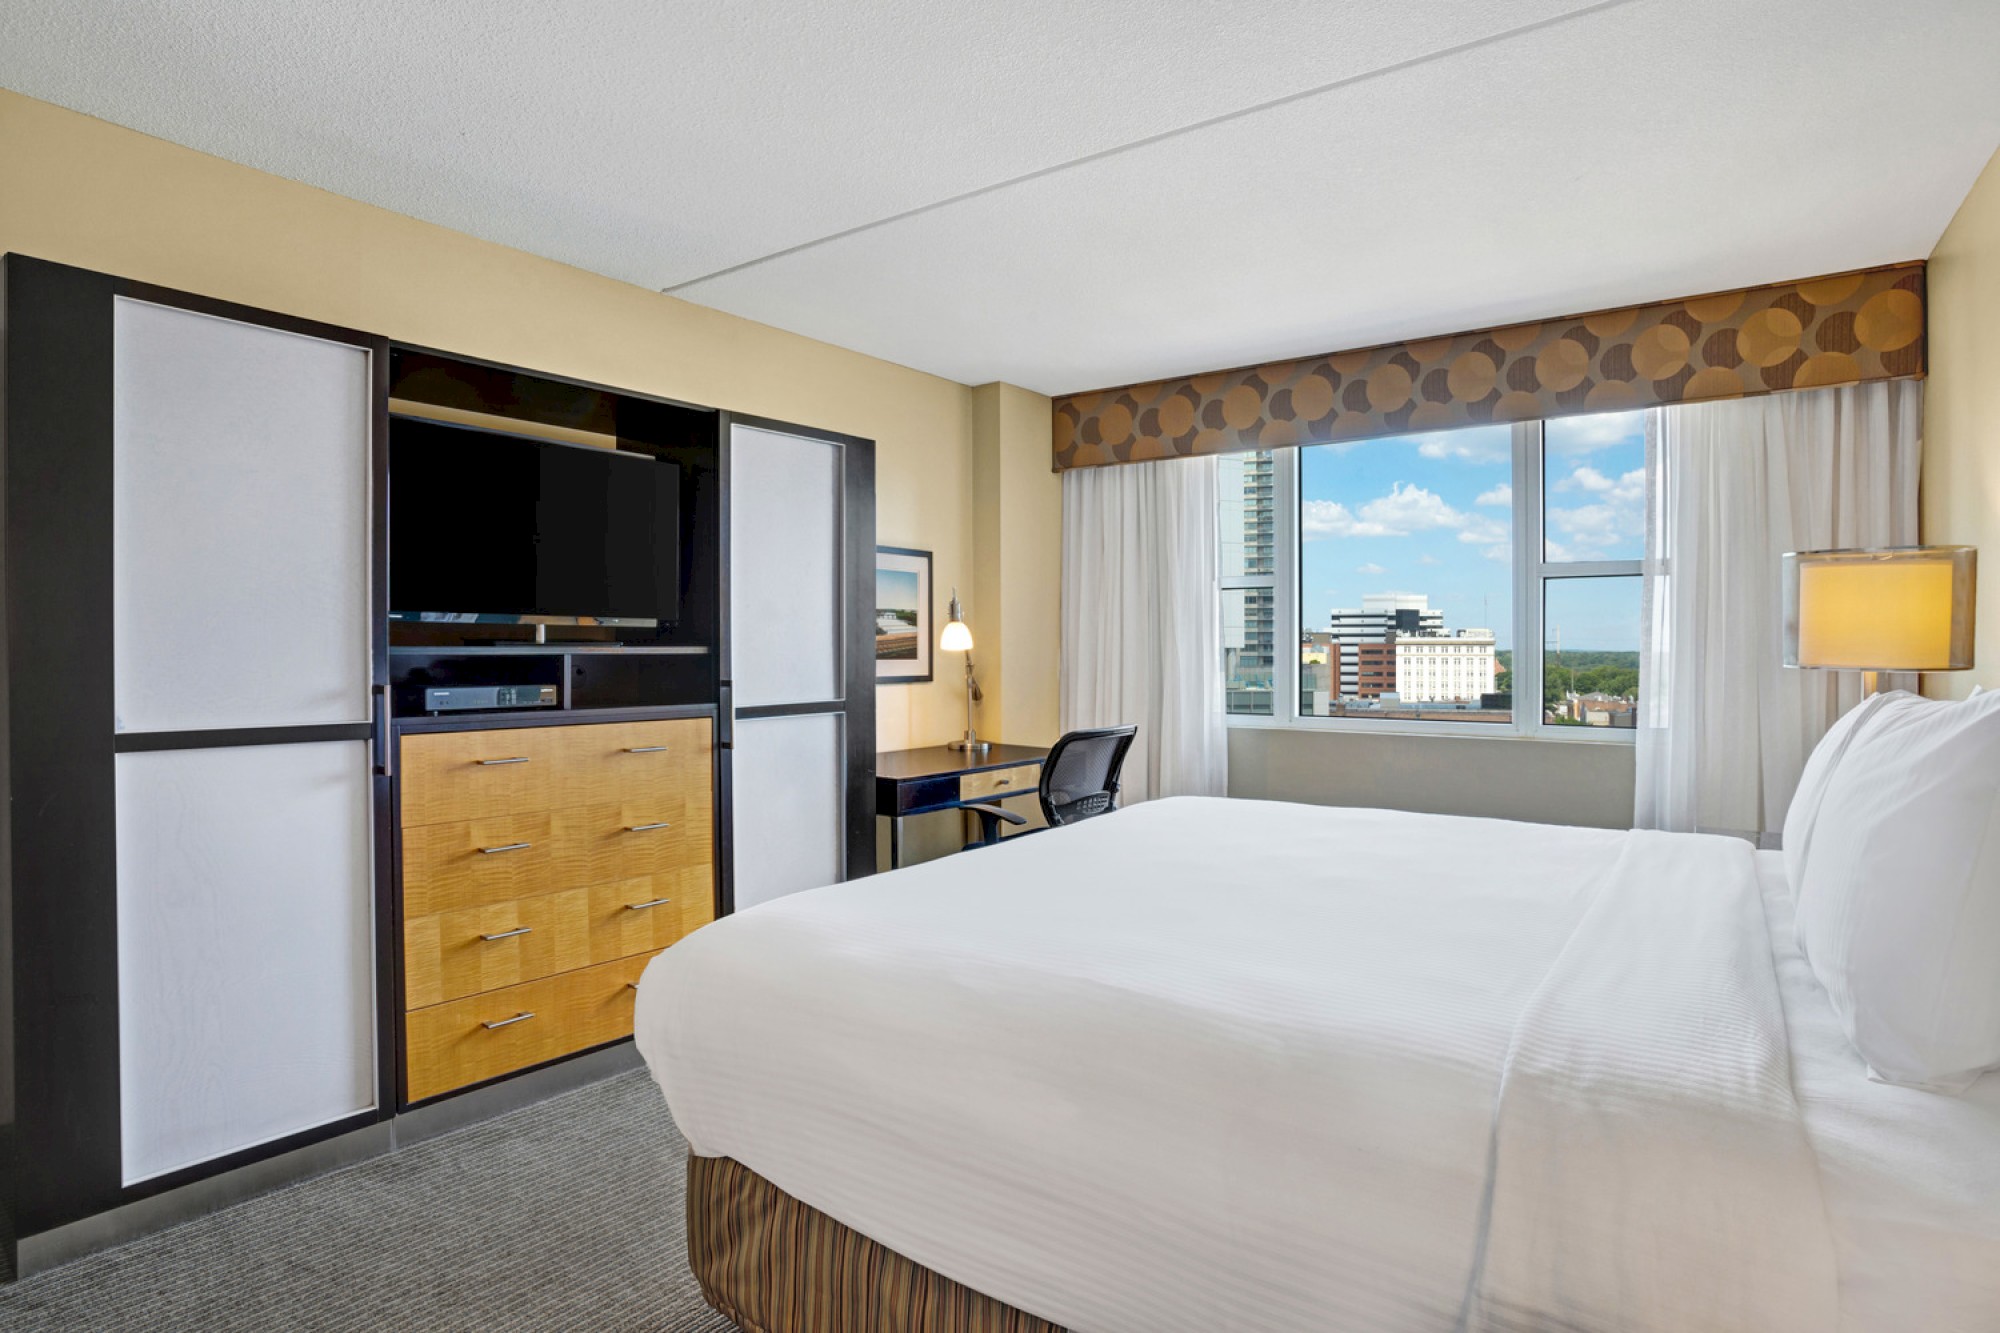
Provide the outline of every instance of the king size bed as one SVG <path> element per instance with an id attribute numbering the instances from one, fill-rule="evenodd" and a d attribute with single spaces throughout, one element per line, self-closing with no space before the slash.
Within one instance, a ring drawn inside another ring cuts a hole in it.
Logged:
<path id="1" fill-rule="evenodd" d="M 1796 946 L 1783 864 L 1735 839 L 1205 799 L 1176 799 L 755 908 L 696 933 L 652 964 L 638 995 L 637 1040 L 690 1147 L 690 1254 L 709 1301 L 750 1330 L 895 1328 L 1043 1330 L 1406 1329 L 1850 1330 L 2000 1328 L 2000 1073 L 1952 1095 L 1873 1081 Z"/>

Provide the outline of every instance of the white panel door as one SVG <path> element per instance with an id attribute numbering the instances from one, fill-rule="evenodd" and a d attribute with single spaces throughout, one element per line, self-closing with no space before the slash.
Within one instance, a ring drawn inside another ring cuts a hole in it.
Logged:
<path id="1" fill-rule="evenodd" d="M 114 311 L 114 605 L 115 725 L 119 731 L 171 731 L 363 722 L 370 712 L 370 355 L 367 349 L 120 297 Z"/>
<path id="2" fill-rule="evenodd" d="M 730 444 L 730 587 L 732 687 L 737 708 L 842 699 L 843 695 L 841 639 L 841 560 L 842 446 L 755 427 L 734 426 Z"/>
<path id="3" fill-rule="evenodd" d="M 123 1175 L 128 1184 L 369 1110 L 377 1101 L 371 867 L 370 746 L 356 740 L 121 753 L 116 764 L 120 1050 Z"/>
<path id="4" fill-rule="evenodd" d="M 844 878 L 845 848 L 843 831 L 845 798 L 844 716 L 832 712 L 737 719 L 733 746 L 734 900 L 738 911 L 786 894 L 836 883 Z"/>

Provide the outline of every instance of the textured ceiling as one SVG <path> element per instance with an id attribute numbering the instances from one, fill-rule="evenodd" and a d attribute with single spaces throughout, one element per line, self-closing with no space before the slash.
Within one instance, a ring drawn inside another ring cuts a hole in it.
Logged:
<path id="1" fill-rule="evenodd" d="M 9 0 L 0 7 L 0 85 L 407 214 L 958 379 L 1062 391 L 1915 257 L 1927 252 L 2000 137 L 2000 5 L 1990 0 L 1430 0 L 1121 0 L 981 6 L 907 0 L 854 4 L 358 0 L 314 6 L 232 0 Z"/>

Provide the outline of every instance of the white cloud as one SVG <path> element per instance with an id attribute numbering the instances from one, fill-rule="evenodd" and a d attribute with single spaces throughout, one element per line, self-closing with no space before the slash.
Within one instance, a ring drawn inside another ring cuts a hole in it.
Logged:
<path id="1" fill-rule="evenodd" d="M 1512 459 L 1511 428 L 1504 426 L 1489 426 L 1431 433 L 1415 437 L 1419 455 L 1428 459 L 1461 461 L 1484 464 L 1502 463 Z"/>
<path id="2" fill-rule="evenodd" d="M 1303 503 L 1301 517 L 1303 536 L 1308 539 L 1327 537 L 1400 537 L 1423 531 L 1457 529 L 1474 520 L 1451 507 L 1440 496 L 1422 487 L 1397 481 L 1389 494 L 1367 501 L 1355 512 L 1339 501 L 1313 500 Z"/>
<path id="3" fill-rule="evenodd" d="M 1644 411 L 1632 411 L 1555 419 L 1546 423 L 1544 437 L 1548 453 L 1557 456 L 1580 455 L 1623 444 L 1644 442 Z"/>
<path id="4" fill-rule="evenodd" d="M 1620 546 L 1630 547 L 1644 541 L 1646 482 L 1644 469 L 1634 469 L 1613 478 L 1587 466 L 1580 466 L 1552 489 L 1568 493 L 1584 493 L 1587 502 L 1568 508 L 1551 506 L 1547 515 L 1549 529 L 1567 538 L 1571 549 L 1559 556 L 1552 541 L 1549 559 L 1595 559 Z"/>
<path id="5" fill-rule="evenodd" d="M 1417 556 L 1417 564 L 1425 566 L 1436 566 L 1441 563 L 1437 557 L 1427 553 Z"/>
<path id="6" fill-rule="evenodd" d="M 1359 575 L 1368 576 L 1375 576 L 1387 573 L 1387 568 L 1377 563 L 1369 562 L 1357 567 L 1355 572 Z"/>
<path id="7" fill-rule="evenodd" d="M 1478 495 L 1475 501 L 1476 506 L 1509 506 L 1512 502 L 1512 492 L 1510 483 L 1501 483 Z"/>

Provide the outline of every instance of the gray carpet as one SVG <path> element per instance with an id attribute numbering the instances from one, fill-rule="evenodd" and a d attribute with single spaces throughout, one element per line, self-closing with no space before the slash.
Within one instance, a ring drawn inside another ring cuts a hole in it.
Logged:
<path id="1" fill-rule="evenodd" d="M 705 1305 L 685 1261 L 684 1202 L 685 1149 L 656 1087 L 643 1072 L 633 1072 L 354 1167 L 319 1177 L 0 1289 L 0 1330 L 149 1330 L 460 1330 L 501 1333 L 541 1330 L 645 1330 L 720 1333 L 735 1327 Z"/>

